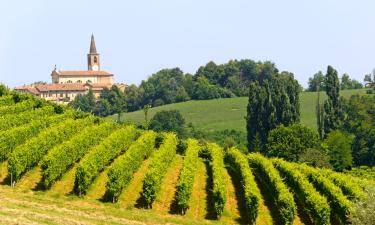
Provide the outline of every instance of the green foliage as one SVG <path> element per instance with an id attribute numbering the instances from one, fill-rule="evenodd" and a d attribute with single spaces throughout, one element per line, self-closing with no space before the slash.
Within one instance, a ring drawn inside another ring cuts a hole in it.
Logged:
<path id="1" fill-rule="evenodd" d="M 220 218 L 223 212 L 227 197 L 226 194 L 225 172 L 224 157 L 223 149 L 221 149 L 218 145 L 213 143 L 209 143 L 208 145 L 207 143 L 208 152 L 210 156 L 210 165 L 212 169 L 212 173 L 213 189 L 212 188 L 214 207 L 217 218 Z"/>
<path id="2" fill-rule="evenodd" d="M 69 103 L 70 106 L 76 109 L 83 110 L 81 111 L 88 112 L 94 112 L 96 103 L 94 95 L 91 88 L 87 94 L 80 94 L 74 98 L 74 100 Z"/>
<path id="3" fill-rule="evenodd" d="M 343 193 L 350 199 L 362 199 L 365 195 L 363 191 L 361 186 L 358 184 L 358 180 L 351 176 L 346 175 L 342 173 L 340 173 L 334 172 L 330 170 L 324 169 L 325 170 L 321 170 L 321 175 L 322 174 L 326 177 L 334 182 L 336 186 L 340 187 Z"/>
<path id="4" fill-rule="evenodd" d="M 4 131 L 0 131 L 0 161 L 5 161 L 17 146 L 24 144 L 28 140 L 36 136 L 44 129 L 56 124 L 57 123 L 63 121 L 64 119 L 71 118 L 71 114 L 63 114 L 61 115 L 56 115 L 48 117 L 37 119 L 39 120 L 34 120 L 29 123 Z"/>
<path id="5" fill-rule="evenodd" d="M 198 141 L 191 139 L 187 139 L 187 147 L 182 170 L 180 174 L 177 186 L 176 196 L 177 204 L 182 210 L 184 214 L 189 207 L 189 202 L 192 192 L 194 180 L 199 158 L 198 159 L 198 155 L 200 148 Z"/>
<path id="6" fill-rule="evenodd" d="M 352 170 L 344 171 L 344 172 L 349 175 L 366 179 L 371 180 L 375 180 L 375 167 L 363 166 L 359 166 L 361 167 L 357 167 L 350 169 Z"/>
<path id="7" fill-rule="evenodd" d="M 29 110 L 32 110 L 36 105 L 36 101 L 35 101 L 31 99 L 29 100 L 23 101 L 13 105 L 5 106 L 0 106 L 0 115 L 13 114 L 19 113 L 22 112 Z"/>
<path id="8" fill-rule="evenodd" d="M 295 122 L 299 122 L 300 117 L 299 104 L 299 99 L 300 87 L 298 83 L 294 78 L 292 74 L 286 72 L 278 73 L 274 72 L 268 76 L 262 76 L 258 78 L 258 81 L 250 83 L 249 90 L 249 97 L 247 109 L 247 117 L 246 117 L 248 137 L 248 146 L 250 151 L 254 151 L 256 149 L 265 150 L 265 146 L 269 132 L 278 125 L 282 124 L 287 126 Z M 260 143 L 260 146 L 257 146 L 256 143 Z"/>
<path id="9" fill-rule="evenodd" d="M 117 130 L 112 133 L 99 144 L 87 153 L 78 164 L 77 169 L 75 180 L 74 188 L 75 192 L 81 196 L 82 194 L 86 194 L 87 191 L 94 179 L 109 163 L 119 155 L 127 150 L 131 144 L 138 135 L 138 131 L 132 126 L 128 126 Z"/>
<path id="10" fill-rule="evenodd" d="M 10 155 L 8 161 L 8 170 L 13 176 L 13 180 L 18 180 L 23 173 L 29 170 L 33 167 L 39 163 L 39 162 L 48 151 L 50 149 L 56 145 L 61 143 L 67 140 L 82 128 L 82 126 L 86 126 L 93 123 L 93 117 L 88 117 L 88 118 L 76 120 L 70 119 L 65 120 L 55 126 L 50 127 L 44 130 L 36 136 L 30 139 L 25 143 L 17 147 L 13 151 Z"/>
<path id="11" fill-rule="evenodd" d="M 292 224 L 297 213 L 297 208 L 292 195 L 289 191 L 287 187 L 284 183 L 278 172 L 274 167 L 271 161 L 264 157 L 258 153 L 253 153 L 248 155 L 250 165 L 254 168 L 256 175 L 263 184 L 267 188 L 270 193 L 270 195 L 273 199 L 273 201 L 277 208 L 282 224 Z"/>
<path id="12" fill-rule="evenodd" d="M 45 187 L 48 188 L 58 179 L 65 173 L 72 164 L 80 159 L 94 146 L 100 143 L 103 139 L 109 135 L 118 127 L 111 123 L 100 123 L 102 124 L 88 126 L 85 128 L 75 136 L 73 136 L 70 140 L 66 141 L 61 144 L 56 146 L 49 151 L 44 157 L 40 164 L 42 169 L 42 182 Z"/>
<path id="13" fill-rule="evenodd" d="M 148 207 L 152 207 L 152 204 L 154 201 L 161 188 L 161 184 L 166 172 L 174 158 L 176 154 L 177 138 L 173 133 L 165 133 L 163 142 L 159 148 L 156 152 L 150 164 L 149 169 L 145 176 L 143 183 L 143 188 L 142 195 L 144 199 L 148 205 Z"/>
<path id="14" fill-rule="evenodd" d="M 299 155 L 299 162 L 304 163 L 305 163 L 310 166 L 314 167 L 323 168 L 332 168 L 332 167 L 329 162 L 329 157 L 322 149 L 318 148 L 309 148 L 305 150 L 304 151 L 303 153 Z"/>
<path id="15" fill-rule="evenodd" d="M 300 170 L 305 174 L 306 174 L 309 180 L 314 186 L 322 195 L 326 196 L 330 204 L 332 212 L 331 216 L 335 216 L 344 224 L 349 224 L 349 219 L 352 213 L 352 205 L 350 201 L 346 198 L 340 188 L 336 186 L 336 185 L 317 170 L 307 166 L 303 165 L 299 165 Z"/>
<path id="16" fill-rule="evenodd" d="M 356 136 L 355 137 L 352 146 L 352 150 L 353 158 L 355 165 L 360 166 L 360 165 L 375 166 L 375 96 L 365 96 L 353 95 L 345 105 L 345 111 L 347 115 L 344 124 L 343 129 L 348 132 Z"/>
<path id="17" fill-rule="evenodd" d="M 4 84 L 0 83 L 0 97 L 6 95 L 10 92 L 8 86 L 7 88 Z"/>
<path id="18" fill-rule="evenodd" d="M 340 88 L 341 90 L 350 89 L 359 89 L 363 88 L 363 85 L 361 83 L 354 79 L 353 80 L 351 79 L 350 78 L 348 74 L 343 74 L 341 80 Z"/>
<path id="19" fill-rule="evenodd" d="M 284 161 L 280 159 L 276 159 L 272 162 L 286 180 L 291 189 L 293 189 L 299 200 L 309 215 L 314 224 L 330 224 L 330 216 L 331 210 L 329 205 L 326 199 L 317 192 L 313 186 L 303 174 L 299 172 L 297 167 L 289 164 Z"/>
<path id="20" fill-rule="evenodd" d="M 115 161 L 111 167 L 108 173 L 107 193 L 114 203 L 116 202 L 121 192 L 129 183 L 132 178 L 134 173 L 138 170 L 142 163 L 144 159 L 149 157 L 155 147 L 155 142 L 156 134 L 152 131 L 146 131 L 130 146 L 128 150 Z"/>
<path id="21" fill-rule="evenodd" d="M 342 171 L 351 167 L 352 166 L 352 162 L 351 147 L 353 141 L 353 137 L 340 131 L 334 131 L 329 134 L 325 140 L 324 139 L 323 145 L 327 150 L 328 153 L 330 157 L 330 162 L 334 169 L 338 171 Z"/>
<path id="22" fill-rule="evenodd" d="M 258 216 L 261 197 L 260 191 L 257 186 L 255 179 L 251 171 L 247 157 L 245 155 L 235 148 L 230 148 L 226 156 L 226 160 L 229 164 L 229 168 L 234 172 L 239 179 L 241 183 L 241 188 L 243 188 L 245 207 L 246 205 L 246 215 L 248 218 L 250 223 L 253 224 Z"/>
<path id="23" fill-rule="evenodd" d="M 180 112 L 176 110 L 172 110 L 168 111 L 163 111 L 157 112 L 151 120 L 149 126 L 150 129 L 157 131 L 175 132 L 178 136 L 182 136 L 184 133 L 184 128 L 185 120 L 182 116 Z"/>
<path id="24" fill-rule="evenodd" d="M 332 66 L 328 66 L 327 70 L 326 79 L 325 78 L 326 84 L 326 92 L 328 99 L 324 103 L 324 134 L 326 135 L 332 131 L 338 129 L 341 125 L 344 118 L 342 110 L 341 102 L 339 96 L 340 86 L 338 77 L 337 72 Z"/>
<path id="25" fill-rule="evenodd" d="M 279 157 L 283 158 L 287 160 L 296 162 L 299 161 L 300 155 L 304 153 L 305 150 L 309 148 L 313 148 L 317 147 L 319 142 L 317 134 L 313 131 L 305 126 L 298 124 L 293 124 L 293 125 L 286 127 L 284 125 L 280 125 L 274 129 L 270 131 L 267 141 L 266 150 L 266 155 L 275 157 Z"/>
<path id="26" fill-rule="evenodd" d="M 375 220 L 375 186 L 371 185 L 366 187 L 366 198 L 360 201 L 357 201 L 354 206 L 354 214 L 351 219 L 351 224 L 356 225 L 373 225 Z"/>
<path id="27" fill-rule="evenodd" d="M 45 107 L 33 110 L 21 112 L 22 113 L 12 114 L 7 114 L 3 116 L 0 117 L 0 131 L 10 129 L 13 127 L 19 126 L 30 122 L 33 120 L 38 120 L 54 114 L 54 108 L 50 106 Z"/>
<path id="28" fill-rule="evenodd" d="M 314 74 L 314 76 L 309 78 L 307 91 L 315 92 L 319 90 L 325 90 L 325 77 L 321 71 L 317 72 L 319 73 Z"/>
<path id="29" fill-rule="evenodd" d="M 0 96 L 0 107 L 3 106 L 9 106 L 15 104 L 14 100 L 12 95 L 2 95 L 4 96 Z"/>

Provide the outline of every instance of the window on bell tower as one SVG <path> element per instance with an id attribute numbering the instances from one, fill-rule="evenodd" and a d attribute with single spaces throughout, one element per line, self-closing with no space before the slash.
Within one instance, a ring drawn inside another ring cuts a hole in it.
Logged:
<path id="1" fill-rule="evenodd" d="M 95 55 L 94 59 L 94 63 L 97 63 L 97 57 Z"/>

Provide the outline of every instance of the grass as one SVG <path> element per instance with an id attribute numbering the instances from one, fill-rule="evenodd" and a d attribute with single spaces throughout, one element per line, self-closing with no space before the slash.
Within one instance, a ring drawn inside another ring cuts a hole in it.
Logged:
<path id="1" fill-rule="evenodd" d="M 239 97 L 237 98 L 203 100 L 197 101 L 195 100 L 186 102 L 171 104 L 153 108 L 150 108 L 148 118 L 152 118 L 155 113 L 162 110 L 178 110 L 181 112 L 187 123 L 192 123 L 195 127 L 203 129 L 207 131 L 218 131 L 226 129 L 232 129 L 240 131 L 245 131 L 246 122 L 245 124 L 246 109 L 248 102 L 248 97 Z M 317 96 L 317 92 L 302 92 L 300 96 L 301 123 L 313 129 L 316 129 L 315 110 Z M 137 123 L 144 123 L 145 119 L 143 110 L 139 110 L 139 111 L 128 113 L 122 115 L 122 120 Z M 357 94 L 365 94 L 367 89 L 359 89 L 357 90 L 345 90 L 340 92 L 341 96 L 348 98 L 352 95 Z M 325 92 L 320 92 L 322 100 L 326 99 Z M 108 117 L 115 120 L 117 119 L 117 115 Z"/>

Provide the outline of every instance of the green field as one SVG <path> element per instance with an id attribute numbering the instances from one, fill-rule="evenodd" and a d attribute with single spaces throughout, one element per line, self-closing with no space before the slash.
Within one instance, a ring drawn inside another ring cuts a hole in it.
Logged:
<path id="1" fill-rule="evenodd" d="M 179 110 L 184 117 L 187 123 L 192 123 L 195 127 L 210 131 L 217 131 L 227 129 L 232 129 L 241 131 L 245 131 L 245 123 L 246 109 L 248 101 L 247 97 L 237 97 L 239 98 L 234 98 L 193 101 L 171 104 L 149 109 L 149 119 L 157 112 L 163 110 Z M 301 111 L 301 123 L 309 127 L 314 129 L 316 128 L 315 111 L 317 93 L 313 92 L 302 92 L 300 97 Z M 144 112 L 141 110 L 135 112 L 127 113 L 122 115 L 122 120 L 138 123 L 144 123 Z M 347 90 L 339 92 L 341 95 L 347 98 L 354 94 L 365 94 L 367 89 L 360 89 L 358 90 Z M 325 93 L 321 92 L 322 99 L 326 99 Z M 110 118 L 117 119 L 116 114 Z"/>

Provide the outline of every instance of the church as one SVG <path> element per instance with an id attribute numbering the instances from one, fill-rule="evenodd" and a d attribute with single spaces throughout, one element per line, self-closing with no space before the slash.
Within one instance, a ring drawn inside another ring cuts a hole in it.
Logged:
<path id="1" fill-rule="evenodd" d="M 113 74 L 107 71 L 101 70 L 100 55 L 97 51 L 94 37 L 92 34 L 89 54 L 87 54 L 87 70 L 81 70 L 67 71 L 59 70 L 55 67 L 51 74 L 52 82 L 51 84 L 26 85 L 15 88 L 17 91 L 29 93 L 39 96 L 45 99 L 59 103 L 67 103 L 73 100 L 78 95 L 85 94 L 91 89 L 96 97 L 98 97 L 104 88 L 110 88 L 114 85 L 118 86 L 120 90 L 124 90 L 125 86 L 124 84 L 114 84 Z"/>

